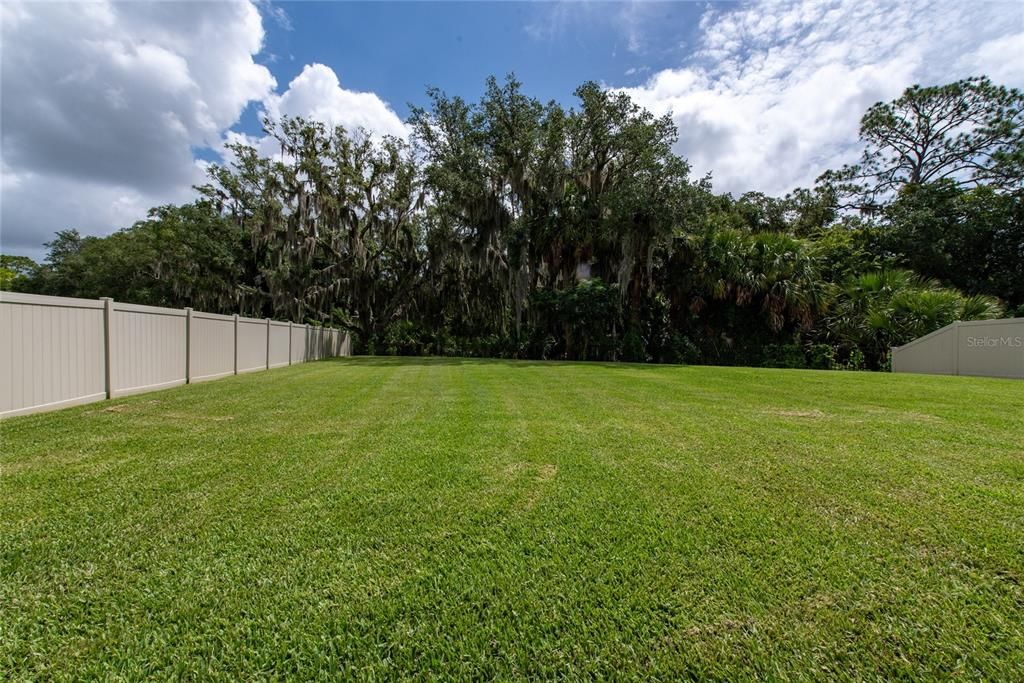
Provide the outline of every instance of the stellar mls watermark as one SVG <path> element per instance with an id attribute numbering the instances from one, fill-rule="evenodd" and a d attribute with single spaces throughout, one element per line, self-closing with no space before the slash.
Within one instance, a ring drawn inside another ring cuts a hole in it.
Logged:
<path id="1" fill-rule="evenodd" d="M 967 336 L 966 343 L 969 348 L 1024 348 L 1024 336 Z"/>

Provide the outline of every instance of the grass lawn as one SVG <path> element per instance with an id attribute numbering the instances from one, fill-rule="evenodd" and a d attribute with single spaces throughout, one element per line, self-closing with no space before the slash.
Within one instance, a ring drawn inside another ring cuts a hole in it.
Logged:
<path id="1" fill-rule="evenodd" d="M 1024 383 L 1010 380 L 780 370 L 454 360 L 357 358 L 320 362 L 0 422 L 0 679 L 169 678 L 219 679 L 376 677 L 753 678 L 1024 678 Z"/>

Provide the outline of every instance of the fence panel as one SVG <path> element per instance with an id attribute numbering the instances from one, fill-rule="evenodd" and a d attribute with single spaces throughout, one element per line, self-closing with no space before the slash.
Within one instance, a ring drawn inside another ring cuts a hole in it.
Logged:
<path id="1" fill-rule="evenodd" d="M 192 316 L 190 337 L 190 381 L 194 382 L 218 378 L 235 373 L 235 325 L 233 316 L 194 312 Z"/>
<path id="2" fill-rule="evenodd" d="M 54 409 L 106 398 L 104 302 L 69 298 L 28 295 L 4 292 L 0 296 L 0 416 L 10 416 L 46 409 Z"/>
<path id="3" fill-rule="evenodd" d="M 293 324 L 291 331 L 291 363 L 298 363 L 305 362 L 307 359 L 306 329 L 307 325 L 297 325 Z"/>
<path id="4" fill-rule="evenodd" d="M 960 375 L 986 376 L 1012 378 L 1024 378 L 1024 318 L 1015 318 L 989 321 L 962 322 L 958 327 L 958 370 Z"/>
<path id="5" fill-rule="evenodd" d="M 954 326 L 947 326 L 915 340 L 902 347 L 894 348 L 892 354 L 892 372 L 943 374 L 957 375 L 956 361 L 957 347 L 957 338 Z"/>
<path id="6" fill-rule="evenodd" d="M 111 394 L 115 396 L 135 393 L 178 385 L 186 383 L 187 341 L 187 316 L 184 310 L 153 307 L 112 302 L 112 311 L 110 337 L 112 369 L 111 380 Z"/>
<path id="7" fill-rule="evenodd" d="M 240 318 L 238 320 L 238 373 L 267 369 L 267 362 L 268 327 L 266 319 Z"/>
<path id="8" fill-rule="evenodd" d="M 290 357 L 290 340 L 289 323 L 276 322 L 272 322 L 270 332 L 270 367 L 273 368 L 289 365 Z"/>
<path id="9" fill-rule="evenodd" d="M 336 355 L 336 350 L 338 346 L 337 335 L 337 331 L 333 329 L 326 329 L 324 333 L 325 335 L 325 355 L 332 356 Z"/>
<path id="10" fill-rule="evenodd" d="M 351 335 L 346 332 L 339 331 L 336 332 L 339 336 L 340 343 L 337 356 L 348 356 L 352 355 L 352 350 Z"/>
<path id="11" fill-rule="evenodd" d="M 307 328 L 307 346 L 309 350 L 308 360 L 318 360 L 323 358 L 323 328 L 315 326 L 311 326 Z"/>
<path id="12" fill-rule="evenodd" d="M 315 360 L 319 358 L 317 342 L 317 336 L 318 328 L 314 326 L 307 326 L 305 334 L 306 358 L 307 361 Z"/>

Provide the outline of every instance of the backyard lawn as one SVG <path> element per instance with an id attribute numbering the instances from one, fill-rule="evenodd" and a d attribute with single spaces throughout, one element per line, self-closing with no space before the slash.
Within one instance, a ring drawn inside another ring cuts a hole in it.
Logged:
<path id="1" fill-rule="evenodd" d="M 425 359 L 353 358 L 313 363 L 0 422 L 0 679 L 167 678 L 199 679 L 452 677 L 459 678 L 954 678 L 1024 680 L 1024 383 L 1010 380 L 756 369 Z"/>

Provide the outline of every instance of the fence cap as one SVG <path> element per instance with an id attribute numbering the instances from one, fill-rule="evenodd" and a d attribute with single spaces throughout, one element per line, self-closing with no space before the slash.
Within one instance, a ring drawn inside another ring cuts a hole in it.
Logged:
<path id="1" fill-rule="evenodd" d="M 101 299 L 85 299 L 31 294 L 16 292 L 0 291 L 0 303 L 63 307 L 68 308 L 102 309 L 107 304 Z"/>

